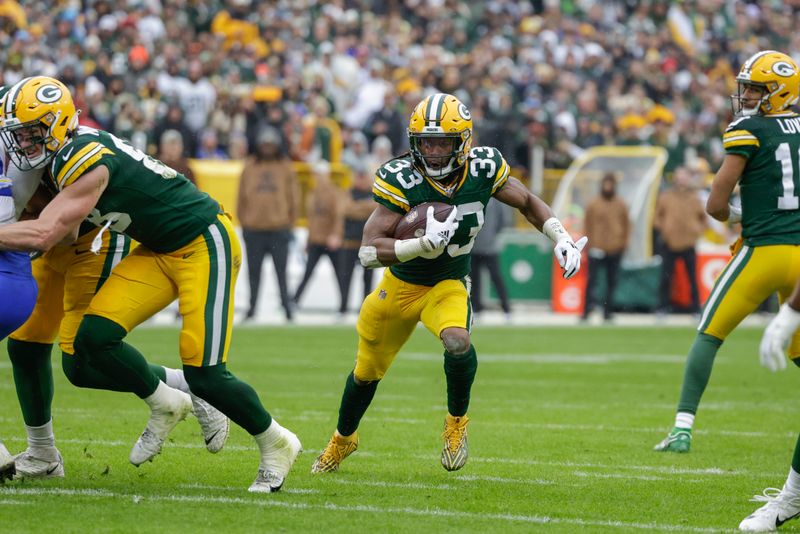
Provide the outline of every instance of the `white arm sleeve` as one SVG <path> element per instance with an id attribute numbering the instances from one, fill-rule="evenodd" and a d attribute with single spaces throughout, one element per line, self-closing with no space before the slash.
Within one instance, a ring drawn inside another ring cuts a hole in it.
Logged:
<path id="1" fill-rule="evenodd" d="M 15 211 L 15 205 L 12 193 L 12 182 L 7 178 L 0 178 L 0 226 L 14 222 L 16 220 Z"/>
<path id="2" fill-rule="evenodd" d="M 9 165 L 7 169 L 8 178 L 13 182 L 13 198 L 15 205 L 15 215 L 17 219 L 35 192 L 39 184 L 44 171 L 39 169 L 28 171 L 21 171 L 12 165 Z"/>

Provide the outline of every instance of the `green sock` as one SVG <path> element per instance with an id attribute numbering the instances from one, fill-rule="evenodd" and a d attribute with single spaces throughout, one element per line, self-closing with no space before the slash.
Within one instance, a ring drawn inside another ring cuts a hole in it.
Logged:
<path id="1" fill-rule="evenodd" d="M 338 432 L 344 436 L 348 436 L 357 430 L 359 423 L 370 404 L 375 394 L 379 381 L 373 381 L 360 385 L 356 384 L 353 371 L 347 377 L 345 386 L 341 401 L 337 426 Z"/>
<path id="2" fill-rule="evenodd" d="M 167 381 L 165 368 L 163 366 L 150 363 L 148 363 L 149 368 L 151 372 L 157 376 L 159 380 L 166 383 Z"/>
<path id="3" fill-rule="evenodd" d="M 7 342 L 7 348 L 12 365 L 16 390 L 24 421 L 27 426 L 36 427 L 44 425 L 51 420 L 51 408 L 54 392 L 51 359 L 52 344 L 45 344 L 32 342 L 20 341 L 9 338 Z"/>
<path id="4" fill-rule="evenodd" d="M 183 366 L 185 378 L 192 392 L 206 401 L 226 415 L 235 423 L 243 428 L 252 435 L 257 435 L 265 431 L 271 424 L 272 418 L 262 404 L 257 394 L 253 388 L 227 371 L 225 363 L 213 366 L 201 367 Z"/>
<path id="5" fill-rule="evenodd" d="M 794 451 L 791 464 L 792 469 L 797 473 L 800 473 L 800 437 L 798 437 Z"/>
<path id="6" fill-rule="evenodd" d="M 471 389 L 477 370 L 478 364 L 476 352 L 474 346 L 470 345 L 469 349 L 465 354 L 454 355 L 445 350 L 444 355 L 444 368 L 447 384 L 447 393 L 448 411 L 450 415 L 457 417 L 465 415 L 469 406 Z"/>
<path id="7" fill-rule="evenodd" d="M 62 369 L 65 375 L 72 384 L 78 387 L 132 393 L 132 390 L 124 385 L 119 383 L 93 367 L 88 363 L 87 358 L 78 355 L 62 352 Z"/>
<path id="8" fill-rule="evenodd" d="M 131 391 L 141 398 L 146 398 L 154 392 L 159 382 L 159 378 L 150 368 L 147 361 L 138 350 L 122 341 L 127 333 L 123 327 L 108 319 L 88 314 L 83 319 L 77 333 L 75 343 L 77 355 L 87 359 L 90 366 L 107 376 L 115 385 L 115 391 Z"/>
<path id="9" fill-rule="evenodd" d="M 703 393 L 708 383 L 711 373 L 715 356 L 723 341 L 713 336 L 706 334 L 698 334 L 689 352 L 685 368 L 685 372 L 678 407 L 678 412 L 685 412 L 696 413 Z"/>

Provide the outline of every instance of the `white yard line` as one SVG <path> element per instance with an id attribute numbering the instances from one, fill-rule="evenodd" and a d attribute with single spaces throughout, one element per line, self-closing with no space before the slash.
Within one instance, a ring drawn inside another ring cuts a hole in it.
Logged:
<path id="1" fill-rule="evenodd" d="M 646 363 L 683 364 L 686 360 L 686 355 L 674 354 L 635 354 L 625 353 L 593 354 L 578 354 L 556 353 L 543 354 L 537 353 L 497 354 L 478 352 L 478 359 L 480 363 L 522 363 L 555 364 L 574 363 L 578 364 L 605 365 L 616 363 Z M 443 357 L 441 353 L 433 353 L 412 352 L 410 353 L 400 353 L 397 358 L 418 361 L 424 361 L 441 362 Z M 725 360 L 720 360 L 720 363 L 725 363 Z"/>
<path id="2" fill-rule="evenodd" d="M 240 505 L 260 507 L 270 507 L 300 510 L 318 510 L 353 513 L 391 514 L 424 517 L 442 517 L 473 521 L 499 521 L 513 523 L 546 524 L 556 524 L 589 527 L 604 527 L 653 531 L 711 533 L 720 532 L 727 532 L 731 530 L 709 527 L 696 527 L 658 523 L 641 523 L 624 521 L 529 515 L 467 512 L 437 508 L 422 509 L 405 507 L 385 507 L 365 505 L 339 505 L 328 502 L 323 504 L 292 502 L 267 498 L 224 497 L 180 495 L 144 495 L 61 488 L 11 488 L 0 488 L 0 495 L 55 496 L 72 496 L 131 500 L 139 504 L 150 502 L 183 502 L 209 504 Z"/>
<path id="3" fill-rule="evenodd" d="M 655 439 L 668 431 L 667 427 L 646 427 L 582 424 L 520 422 L 516 422 L 512 425 L 517 428 L 555 430 L 605 432 L 654 434 Z M 696 435 L 711 435 L 774 439 L 797 438 L 798 432 L 794 431 L 778 432 L 746 431 L 715 429 L 697 429 L 692 432 Z M 383 416 L 372 416 L 368 413 L 364 416 L 364 421 L 376 421 L 412 425 L 428 425 L 438 421 L 429 419 Z M 297 416 L 293 417 L 294 420 L 308 422 L 323 419 L 333 419 L 335 414 L 317 411 L 303 411 Z M 508 428 L 509 424 L 505 421 L 483 420 L 475 418 L 473 425 L 498 426 Z M 394 409 L 383 407 L 372 411 L 385 414 L 392 413 L 413 413 L 415 410 Z"/>
<path id="4" fill-rule="evenodd" d="M 572 475 L 582 478 L 618 479 L 629 480 L 656 481 L 674 481 L 674 478 L 650 475 L 635 475 L 619 473 L 596 473 L 581 471 L 575 471 Z M 705 483 L 705 480 L 682 478 L 680 480 L 681 483 Z"/>
<path id="5" fill-rule="evenodd" d="M 180 484 L 176 487 L 190 489 L 221 491 L 234 491 L 239 492 L 243 491 L 243 487 L 208 485 L 194 483 L 192 484 Z M 318 494 L 322 492 L 319 490 L 308 488 L 282 488 L 280 492 L 291 494 Z"/>

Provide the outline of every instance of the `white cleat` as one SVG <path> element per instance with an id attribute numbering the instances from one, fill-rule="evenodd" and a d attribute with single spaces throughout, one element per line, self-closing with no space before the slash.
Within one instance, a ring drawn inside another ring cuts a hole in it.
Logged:
<path id="1" fill-rule="evenodd" d="M 28 478 L 44 479 L 57 478 L 64 478 L 65 473 L 63 460 L 58 450 L 54 448 L 48 458 L 44 458 L 34 455 L 35 453 L 29 449 L 21 453 L 15 457 L 14 462 L 16 472 L 15 479 Z"/>
<path id="2" fill-rule="evenodd" d="M 0 443 L 0 484 L 4 483 L 5 480 L 11 480 L 15 473 L 15 463 L 14 458 L 1 441 Z"/>
<path id="3" fill-rule="evenodd" d="M 768 488 L 763 491 L 763 495 L 756 495 L 750 500 L 756 502 L 766 502 L 766 504 L 756 510 L 740 523 L 739 527 L 740 531 L 755 532 L 772 532 L 789 520 L 796 518 L 800 515 L 800 495 L 791 494 L 784 489 Z"/>
<path id="4" fill-rule="evenodd" d="M 151 461 L 160 452 L 164 442 L 170 431 L 192 411 L 192 400 L 188 394 L 171 388 L 168 394 L 171 398 L 161 407 L 151 410 L 151 415 L 145 429 L 134 445 L 130 453 L 129 460 L 133 465 L 138 466 L 147 461 Z"/>
<path id="5" fill-rule="evenodd" d="M 248 492 L 270 493 L 279 491 L 284 483 L 285 479 L 302 448 L 301 442 L 296 435 L 287 429 L 280 427 L 280 436 L 271 451 L 267 454 L 262 456 L 261 463 L 256 479 L 249 488 Z"/>
<path id="6" fill-rule="evenodd" d="M 227 440 L 229 434 L 230 424 L 228 417 L 206 401 L 195 395 L 190 393 L 193 408 L 192 410 L 198 421 L 202 430 L 205 443 L 207 450 L 212 453 L 217 453 L 223 448 Z"/>

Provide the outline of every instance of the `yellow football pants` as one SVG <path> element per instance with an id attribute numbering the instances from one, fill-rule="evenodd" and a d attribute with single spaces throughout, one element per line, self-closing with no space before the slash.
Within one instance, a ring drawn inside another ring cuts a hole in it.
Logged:
<path id="1" fill-rule="evenodd" d="M 32 262 L 32 271 L 38 285 L 39 291 L 34 311 L 26 322 L 10 336 L 14 340 L 49 344 L 53 344 L 58 336 L 61 351 L 74 355 L 73 343 L 80 322 L 93 297 L 109 276 L 113 267 L 130 252 L 130 238 L 115 232 L 104 232 L 102 246 L 97 256 L 89 250 L 92 242 L 100 228 L 79 237 L 74 244 L 54 247 Z"/>
<path id="2" fill-rule="evenodd" d="M 471 329 L 472 312 L 469 297 L 469 278 L 462 280 L 445 280 L 431 287 L 409 283 L 399 280 L 387 268 L 379 285 L 365 300 L 362 305 L 357 324 L 357 331 L 359 336 L 358 349 L 354 376 L 360 381 L 372 381 L 382 379 L 400 349 L 408 339 L 419 321 L 438 338 L 444 329 L 451 327 Z"/>
<path id="3" fill-rule="evenodd" d="M 708 300 L 705 304 L 698 331 L 724 340 L 738 324 L 772 294 L 777 292 L 781 302 L 788 298 L 800 276 L 800 246 L 792 245 L 743 246 L 731 259 L 716 281 Z M 789 348 L 790 357 L 794 359 L 800 356 L 800 334 L 795 334 Z"/>
<path id="4" fill-rule="evenodd" d="M 183 323 L 180 335 L 180 353 L 183 364 L 191 366 L 212 366 L 226 361 L 231 338 L 235 283 L 241 266 L 242 256 L 241 248 L 230 219 L 221 213 L 216 220 L 202 234 L 180 249 L 169 253 L 155 253 L 141 244 L 116 267 L 107 281 L 91 302 L 87 314 L 101 316 L 117 323 L 129 331 L 178 298 Z"/>

